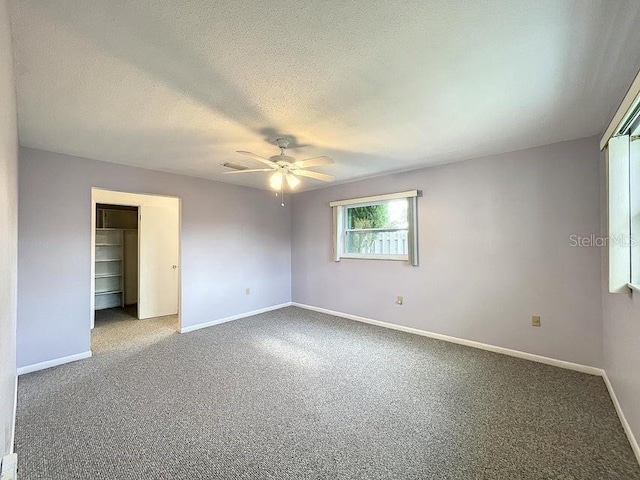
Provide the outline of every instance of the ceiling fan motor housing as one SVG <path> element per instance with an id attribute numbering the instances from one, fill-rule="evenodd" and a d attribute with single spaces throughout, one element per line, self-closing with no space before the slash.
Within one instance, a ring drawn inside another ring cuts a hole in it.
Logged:
<path id="1" fill-rule="evenodd" d="M 288 164 L 292 164 L 295 162 L 295 158 L 287 155 L 281 154 L 279 155 L 275 155 L 270 157 L 269 160 L 276 163 L 280 165 L 288 163 Z"/>
<path id="2" fill-rule="evenodd" d="M 277 138 L 276 141 L 277 146 L 282 149 L 286 149 L 288 146 L 290 142 L 288 139 L 282 138 Z"/>

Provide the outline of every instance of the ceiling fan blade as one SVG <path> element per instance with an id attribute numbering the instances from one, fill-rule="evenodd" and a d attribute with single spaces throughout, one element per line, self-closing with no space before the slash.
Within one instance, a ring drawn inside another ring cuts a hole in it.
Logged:
<path id="1" fill-rule="evenodd" d="M 311 178 L 324 181 L 330 182 L 335 180 L 334 176 L 321 173 L 304 170 L 292 170 L 291 173 L 297 176 L 302 176 Z"/>
<path id="2" fill-rule="evenodd" d="M 263 172 L 268 172 L 274 170 L 270 168 L 265 168 L 263 169 L 249 169 L 230 171 L 222 172 L 222 174 L 234 174 L 242 173 Z"/>
<path id="3" fill-rule="evenodd" d="M 294 165 L 300 168 L 305 168 L 323 165 L 333 164 L 335 162 L 330 157 L 324 156 L 316 157 L 300 161 L 295 162 Z"/>
<path id="4" fill-rule="evenodd" d="M 237 153 L 248 156 L 271 167 L 276 168 L 278 168 L 278 165 L 274 162 L 251 152 L 245 151 L 237 151 Z"/>

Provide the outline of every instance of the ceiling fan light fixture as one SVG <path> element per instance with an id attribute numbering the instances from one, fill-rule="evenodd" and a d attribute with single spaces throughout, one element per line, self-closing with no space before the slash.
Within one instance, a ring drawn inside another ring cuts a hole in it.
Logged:
<path id="1" fill-rule="evenodd" d="M 296 188 L 301 182 L 300 179 L 295 176 L 291 174 L 287 174 L 286 176 L 286 180 L 288 185 L 292 190 Z"/>
<path id="2" fill-rule="evenodd" d="M 286 149 L 289 144 L 288 139 L 280 138 L 276 140 L 277 145 L 280 150 L 280 154 L 266 158 L 247 151 L 237 151 L 237 153 L 247 156 L 265 165 L 265 168 L 254 168 L 228 163 L 224 165 L 234 170 L 221 173 L 226 174 L 264 172 L 272 172 L 268 181 L 270 188 L 278 194 L 284 195 L 284 186 L 291 190 L 296 189 L 301 183 L 300 177 L 310 178 L 321 181 L 329 182 L 335 180 L 334 176 L 310 170 L 308 168 L 318 166 L 329 165 L 335 163 L 332 159 L 326 156 L 320 156 L 298 161 L 293 157 L 286 155 Z"/>
<path id="3" fill-rule="evenodd" d="M 282 173 L 278 171 L 271 176 L 269 181 L 270 185 L 273 190 L 279 191 L 282 189 L 283 181 L 283 175 Z"/>

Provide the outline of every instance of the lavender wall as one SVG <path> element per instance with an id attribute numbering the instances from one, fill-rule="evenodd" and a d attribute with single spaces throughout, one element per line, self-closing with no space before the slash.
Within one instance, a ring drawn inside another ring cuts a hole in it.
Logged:
<path id="1" fill-rule="evenodd" d="M 602 248 L 602 287 L 603 309 L 603 366 L 612 385 L 627 421 L 636 439 L 640 439 L 640 371 L 637 366 L 640 366 L 640 295 L 628 293 L 609 294 L 608 289 L 608 250 Z M 602 235 L 607 235 L 607 211 L 605 161 L 603 156 L 601 163 L 601 215 Z"/>
<path id="2" fill-rule="evenodd" d="M 182 320 L 185 327 L 290 301 L 291 279 L 290 210 L 281 207 L 269 192 L 183 176 L 145 170 L 31 149 L 20 149 L 19 182 L 18 322 L 17 327 L 18 367 L 89 351 L 91 187 L 99 187 L 120 191 L 178 196 L 182 199 L 181 259 L 182 279 Z M 245 296 L 245 287 L 251 287 L 251 295 Z"/>
<path id="3" fill-rule="evenodd" d="M 17 124 L 10 24 L 9 19 L 8 4 L 6 0 L 0 0 L 0 457 L 9 452 L 11 448 L 16 371 L 16 350 L 15 339 L 16 323 L 17 223 L 18 212 L 17 207 L 18 186 L 17 169 L 18 147 Z"/>
<path id="4" fill-rule="evenodd" d="M 597 138 L 588 138 L 400 174 L 385 176 L 295 195 L 292 210 L 292 300 L 296 302 L 597 367 L 602 365 L 602 310 L 600 288 L 600 253 L 597 248 L 570 247 L 570 234 L 587 235 L 599 233 L 599 153 Z M 418 200 L 420 267 L 411 267 L 405 262 L 345 259 L 337 263 L 331 261 L 331 214 L 329 201 L 401 191 L 420 188 L 424 196 Z M 535 314 L 542 316 L 542 328 L 530 327 L 530 317 Z M 406 297 L 403 307 L 394 304 L 397 294 Z"/>

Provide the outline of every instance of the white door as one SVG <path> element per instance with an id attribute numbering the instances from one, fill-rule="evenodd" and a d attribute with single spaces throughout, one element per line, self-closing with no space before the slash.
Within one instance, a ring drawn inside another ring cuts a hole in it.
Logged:
<path id="1" fill-rule="evenodd" d="M 141 205 L 140 210 L 139 237 L 140 246 L 139 251 L 139 290 L 138 315 L 140 319 L 177 314 L 178 310 L 179 286 L 179 199 L 165 198 L 161 205 Z"/>

